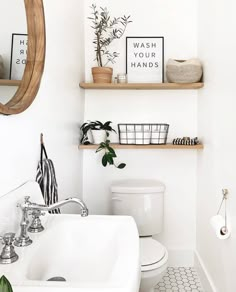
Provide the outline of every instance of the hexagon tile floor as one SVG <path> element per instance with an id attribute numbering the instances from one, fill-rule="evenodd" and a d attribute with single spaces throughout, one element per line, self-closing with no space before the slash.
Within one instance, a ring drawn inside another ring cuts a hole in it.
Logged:
<path id="1" fill-rule="evenodd" d="M 184 292 L 188 291 L 193 292 L 204 292 L 201 285 L 198 275 L 195 269 L 196 268 L 170 267 L 169 267 L 166 274 L 163 278 L 157 285 L 155 289 L 155 292 L 175 292 L 173 291 L 180 292 Z"/>

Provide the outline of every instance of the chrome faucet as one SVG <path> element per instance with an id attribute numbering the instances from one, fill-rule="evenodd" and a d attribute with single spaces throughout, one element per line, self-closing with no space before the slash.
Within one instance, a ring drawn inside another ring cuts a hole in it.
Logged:
<path id="1" fill-rule="evenodd" d="M 40 204 L 32 203 L 30 203 L 30 208 L 31 210 L 48 211 L 46 212 L 51 211 L 69 203 L 75 203 L 79 205 L 80 205 L 81 209 L 81 216 L 84 217 L 88 216 L 89 211 L 86 205 L 81 199 L 75 198 L 68 198 L 66 199 L 50 205 L 49 206 Z"/>
<path id="2" fill-rule="evenodd" d="M 30 222 L 28 217 L 30 209 L 31 202 L 29 201 L 30 197 L 28 196 L 27 196 L 23 199 L 25 200 L 23 204 L 17 204 L 17 207 L 20 207 L 22 211 L 22 217 L 20 225 L 20 235 L 15 240 L 14 245 L 20 247 L 28 246 L 28 245 L 32 244 L 32 241 L 28 235 L 28 234 L 27 230 Z"/>
<path id="3" fill-rule="evenodd" d="M 40 232 L 44 230 L 44 228 L 42 225 L 40 218 L 41 215 L 45 215 L 41 212 L 45 211 L 47 212 L 58 208 L 69 203 L 74 203 L 78 204 L 81 208 L 81 216 L 84 217 L 88 216 L 89 212 L 87 207 L 85 203 L 80 199 L 76 198 L 68 198 L 59 202 L 49 205 L 49 206 L 41 204 L 33 203 L 29 201 L 30 197 L 25 197 L 25 202 L 22 204 L 17 206 L 21 208 L 22 212 L 21 229 L 20 236 L 16 239 L 14 244 L 19 247 L 30 245 L 32 242 L 28 235 L 28 231 L 31 232 L 36 233 Z M 33 216 L 33 220 L 30 226 L 29 225 L 30 221 L 29 223 L 28 217 L 30 211 L 32 216 Z"/>

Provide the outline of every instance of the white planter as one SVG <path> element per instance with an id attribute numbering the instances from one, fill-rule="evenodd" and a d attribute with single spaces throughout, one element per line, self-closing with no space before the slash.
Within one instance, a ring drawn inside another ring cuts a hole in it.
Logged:
<path id="1" fill-rule="evenodd" d="M 99 144 L 106 141 L 107 136 L 106 135 L 106 131 L 104 130 L 91 130 L 93 138 L 93 144 Z"/>

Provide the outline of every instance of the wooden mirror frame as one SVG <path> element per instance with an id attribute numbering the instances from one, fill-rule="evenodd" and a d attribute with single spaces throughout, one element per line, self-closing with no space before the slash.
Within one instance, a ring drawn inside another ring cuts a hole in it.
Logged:
<path id="1" fill-rule="evenodd" d="M 0 114 L 10 115 L 11 114 L 17 114 L 22 112 L 28 108 L 34 100 L 39 89 L 40 84 L 44 68 L 45 58 L 46 43 L 45 22 L 44 13 L 43 0 L 24 0 L 27 20 L 28 38 L 27 59 L 25 68 L 22 80 L 15 94 L 8 103 L 4 105 L 0 103 Z"/>

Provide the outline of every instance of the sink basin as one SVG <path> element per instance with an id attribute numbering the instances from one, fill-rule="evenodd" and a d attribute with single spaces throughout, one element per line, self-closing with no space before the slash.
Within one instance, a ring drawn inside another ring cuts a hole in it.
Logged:
<path id="1" fill-rule="evenodd" d="M 0 265 L 0 275 L 4 273 L 13 285 L 14 292 L 31 292 L 46 291 L 54 292 L 58 291 L 63 292 L 67 292 L 71 291 L 76 292 L 93 292 L 98 291 L 103 292 L 138 292 L 140 279 L 139 244 L 139 239 L 137 229 L 134 221 L 131 217 L 125 216 L 90 216 L 83 218 L 78 215 L 47 215 L 44 221 L 45 231 L 38 234 L 32 234 L 33 244 L 24 248 L 16 248 L 19 258 L 18 262 L 8 265 Z M 67 281 L 46 281 L 56 277 L 61 277 Z"/>

